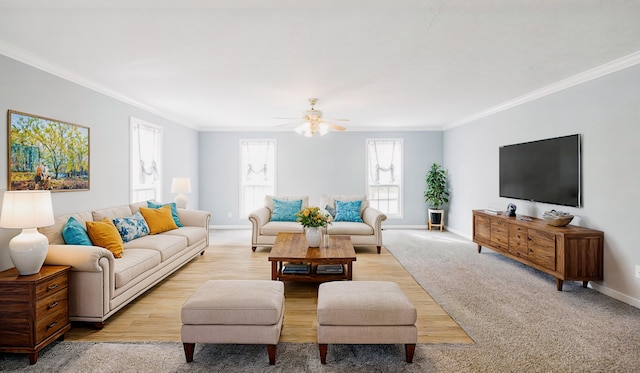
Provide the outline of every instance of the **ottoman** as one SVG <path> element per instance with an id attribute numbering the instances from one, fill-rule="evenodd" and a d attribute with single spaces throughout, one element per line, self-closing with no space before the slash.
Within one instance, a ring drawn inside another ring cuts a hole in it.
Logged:
<path id="1" fill-rule="evenodd" d="M 193 361 L 193 356 L 196 343 L 220 344 L 267 344 L 269 364 L 275 365 L 276 349 L 283 323 L 284 313 L 284 286 L 282 282 L 267 280 L 210 280 L 205 283 L 192 294 L 184 303 L 181 310 L 181 318 L 182 324 L 181 335 L 187 363 Z"/>
<path id="2" fill-rule="evenodd" d="M 317 334 L 321 363 L 326 364 L 327 344 L 405 344 L 406 363 L 412 362 L 417 340 L 417 329 L 415 325 L 417 317 L 416 308 L 396 283 L 380 281 L 336 281 L 320 284 L 318 292 L 318 306 L 317 311 L 318 323 Z"/>

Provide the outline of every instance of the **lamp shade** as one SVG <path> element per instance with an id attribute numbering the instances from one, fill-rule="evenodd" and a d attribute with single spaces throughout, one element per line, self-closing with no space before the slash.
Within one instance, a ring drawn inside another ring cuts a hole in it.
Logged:
<path id="1" fill-rule="evenodd" d="M 172 180 L 171 188 L 171 192 L 174 193 L 191 193 L 191 183 L 190 178 L 186 177 L 174 177 Z"/>
<path id="2" fill-rule="evenodd" d="M 54 224 L 54 218 L 50 191 L 5 191 L 3 199 L 2 211 L 0 215 L 0 227 L 7 228 L 22 228 L 22 232 L 9 241 L 9 251 L 10 257 L 20 275 L 31 275 L 39 272 L 41 267 L 45 260 L 48 249 L 48 238 L 37 231 L 37 227 L 49 226 Z"/>
<path id="3" fill-rule="evenodd" d="M 39 191 L 8 191 L 4 192 L 2 211 L 0 215 L 0 227 L 7 228 L 33 228 L 54 225 L 54 216 L 50 191 Z"/>

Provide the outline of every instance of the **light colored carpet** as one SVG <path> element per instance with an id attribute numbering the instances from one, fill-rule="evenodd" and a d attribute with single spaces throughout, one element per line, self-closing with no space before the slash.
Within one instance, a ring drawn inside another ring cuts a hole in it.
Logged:
<path id="1" fill-rule="evenodd" d="M 637 372 L 640 365 L 640 310 L 589 289 L 584 289 L 578 282 L 565 282 L 564 291 L 558 292 L 552 277 L 508 259 L 487 249 L 478 255 L 475 244 L 448 232 L 433 232 L 413 230 L 384 230 L 385 246 L 433 297 L 465 330 L 477 342 L 472 345 L 421 344 L 417 346 L 413 364 L 405 364 L 403 346 L 372 345 L 368 346 L 330 345 L 325 367 L 320 364 L 316 345 L 311 343 L 279 343 L 276 366 L 268 366 L 265 346 L 197 345 L 193 363 L 186 364 L 180 342 L 148 343 L 99 343 L 55 342 L 42 353 L 37 365 L 29 366 L 25 356 L 5 355 L 0 364 L 1 371 L 120 372 L 240 371 L 247 372 L 372 372 Z"/>

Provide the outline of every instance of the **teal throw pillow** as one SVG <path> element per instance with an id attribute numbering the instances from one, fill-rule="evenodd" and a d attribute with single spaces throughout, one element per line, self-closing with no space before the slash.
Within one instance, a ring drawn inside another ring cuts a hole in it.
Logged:
<path id="1" fill-rule="evenodd" d="M 172 207 L 171 208 L 172 217 L 175 223 L 178 227 L 184 227 L 181 223 L 178 215 L 176 203 L 170 203 L 168 204 Z M 167 204 L 160 204 L 154 203 L 150 201 L 147 201 L 148 208 L 153 208 L 155 209 L 160 208 L 166 205 Z"/>
<path id="2" fill-rule="evenodd" d="M 145 236 L 149 234 L 150 230 L 144 218 L 140 212 L 136 212 L 134 215 L 122 218 L 117 218 L 113 219 L 113 222 L 121 236 L 124 242 L 128 242 L 137 238 Z"/>
<path id="3" fill-rule="evenodd" d="M 63 228 L 62 233 L 63 238 L 66 244 L 72 245 L 76 245 L 93 246 L 93 243 L 89 237 L 87 232 L 85 228 L 78 220 L 73 217 L 70 217 Z"/>
<path id="4" fill-rule="evenodd" d="M 302 204 L 302 200 L 295 200 L 287 201 L 283 200 L 273 199 L 274 207 L 271 219 L 271 221 L 296 221 L 297 218 L 295 214 L 301 210 Z"/>
<path id="5" fill-rule="evenodd" d="M 338 222 L 342 221 L 345 222 L 363 222 L 360 216 L 360 209 L 362 201 L 351 201 L 345 202 L 336 200 L 336 212 L 335 221 Z"/>

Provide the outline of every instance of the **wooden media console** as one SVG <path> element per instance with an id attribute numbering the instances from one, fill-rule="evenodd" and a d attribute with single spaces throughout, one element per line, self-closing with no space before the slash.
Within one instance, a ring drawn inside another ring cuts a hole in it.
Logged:
<path id="1" fill-rule="evenodd" d="M 483 210 L 473 210 L 473 240 L 478 246 L 479 254 L 483 245 L 503 255 L 555 277 L 557 290 L 562 291 L 563 281 L 582 281 L 585 288 L 590 281 L 603 281 L 603 250 L 604 232 L 571 225 L 563 227 L 557 227 L 549 225 L 542 219 L 519 216 L 511 217 L 484 212 Z"/>

